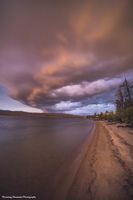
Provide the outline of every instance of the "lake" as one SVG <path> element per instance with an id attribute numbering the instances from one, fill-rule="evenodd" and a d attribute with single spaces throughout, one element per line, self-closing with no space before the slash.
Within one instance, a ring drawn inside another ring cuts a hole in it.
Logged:
<path id="1" fill-rule="evenodd" d="M 52 182 L 54 182 L 54 177 L 61 172 L 63 167 L 71 164 L 73 159 L 80 153 L 82 146 L 85 142 L 89 136 L 91 131 L 94 124 L 87 119 L 83 118 L 51 118 L 20 116 L 19 117 L 13 116 L 0 116 L 0 195 L 34 195 L 38 197 L 44 197 L 44 199 L 48 199 L 49 194 L 52 190 Z"/>

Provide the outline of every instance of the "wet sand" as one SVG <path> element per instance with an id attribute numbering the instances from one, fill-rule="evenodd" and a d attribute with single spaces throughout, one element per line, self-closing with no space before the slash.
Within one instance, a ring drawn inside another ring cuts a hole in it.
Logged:
<path id="1" fill-rule="evenodd" d="M 94 133 L 93 139 L 89 147 L 88 152 L 85 157 L 76 175 L 71 188 L 70 189 L 66 199 L 69 200 L 133 200 L 133 131 L 128 129 L 118 128 L 114 125 L 110 125 L 104 122 L 97 122 L 96 129 Z"/>

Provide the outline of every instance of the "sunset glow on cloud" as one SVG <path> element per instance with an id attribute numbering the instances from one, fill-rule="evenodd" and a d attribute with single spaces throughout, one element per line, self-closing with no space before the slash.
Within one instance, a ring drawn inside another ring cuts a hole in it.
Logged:
<path id="1" fill-rule="evenodd" d="M 4 100 L 12 106 L 11 99 L 21 103 L 25 107 L 30 108 L 36 111 L 59 112 L 63 112 L 81 114 L 93 113 L 97 111 L 99 112 L 104 109 L 114 110 L 114 99 L 108 98 L 115 96 L 116 89 L 122 82 L 124 73 L 132 82 L 133 70 L 133 16 L 132 12 L 133 4 L 133 0 L 128 0 L 104 1 L 93 0 L 50 1 L 27 1 L 19 0 L 21 1 L 12 0 L 11 2 L 6 0 L 0 0 L 0 27 L 1 31 L 0 36 L 0 86 L 5 89 L 7 98 Z M 7 107 L 0 103 L 0 109 L 7 109 Z M 3 95 L 2 90 L 0 90 L 1 97 Z M 16 104 L 13 104 L 14 110 Z M 20 105 L 21 111 L 23 109 Z"/>

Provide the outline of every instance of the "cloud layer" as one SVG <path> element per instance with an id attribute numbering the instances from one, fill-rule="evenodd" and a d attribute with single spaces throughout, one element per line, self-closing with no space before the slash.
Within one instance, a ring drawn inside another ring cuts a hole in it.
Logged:
<path id="1" fill-rule="evenodd" d="M 50 111 L 67 111 L 73 105 L 74 109 L 78 108 L 82 105 L 92 104 L 95 95 L 97 103 L 103 98 L 103 103 L 109 94 L 121 83 L 123 73 L 126 73 L 127 77 L 133 75 L 133 16 L 132 12 L 133 4 L 132 0 L 120 0 L 110 1 L 87 0 L 79 1 L 75 0 L 67 1 L 24 1 L 22 0 L 18 1 L 14 0 L 11 2 L 3 0 L 0 3 L 0 27 L 1 31 L 0 36 L 0 83 L 7 88 L 11 97 L 27 105 L 38 108 Z"/>

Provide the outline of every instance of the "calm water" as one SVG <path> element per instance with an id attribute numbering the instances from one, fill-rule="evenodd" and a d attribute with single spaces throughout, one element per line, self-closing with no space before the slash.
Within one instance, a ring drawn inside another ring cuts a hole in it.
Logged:
<path id="1" fill-rule="evenodd" d="M 14 117 L 0 116 L 0 195 L 39 195 L 39 193 L 43 193 L 45 197 L 48 183 L 54 179 L 54 175 L 60 171 L 62 164 L 74 156 L 72 155 L 76 156 L 89 135 L 91 129 L 93 125 L 88 119 L 48 119 L 36 117 Z"/>

